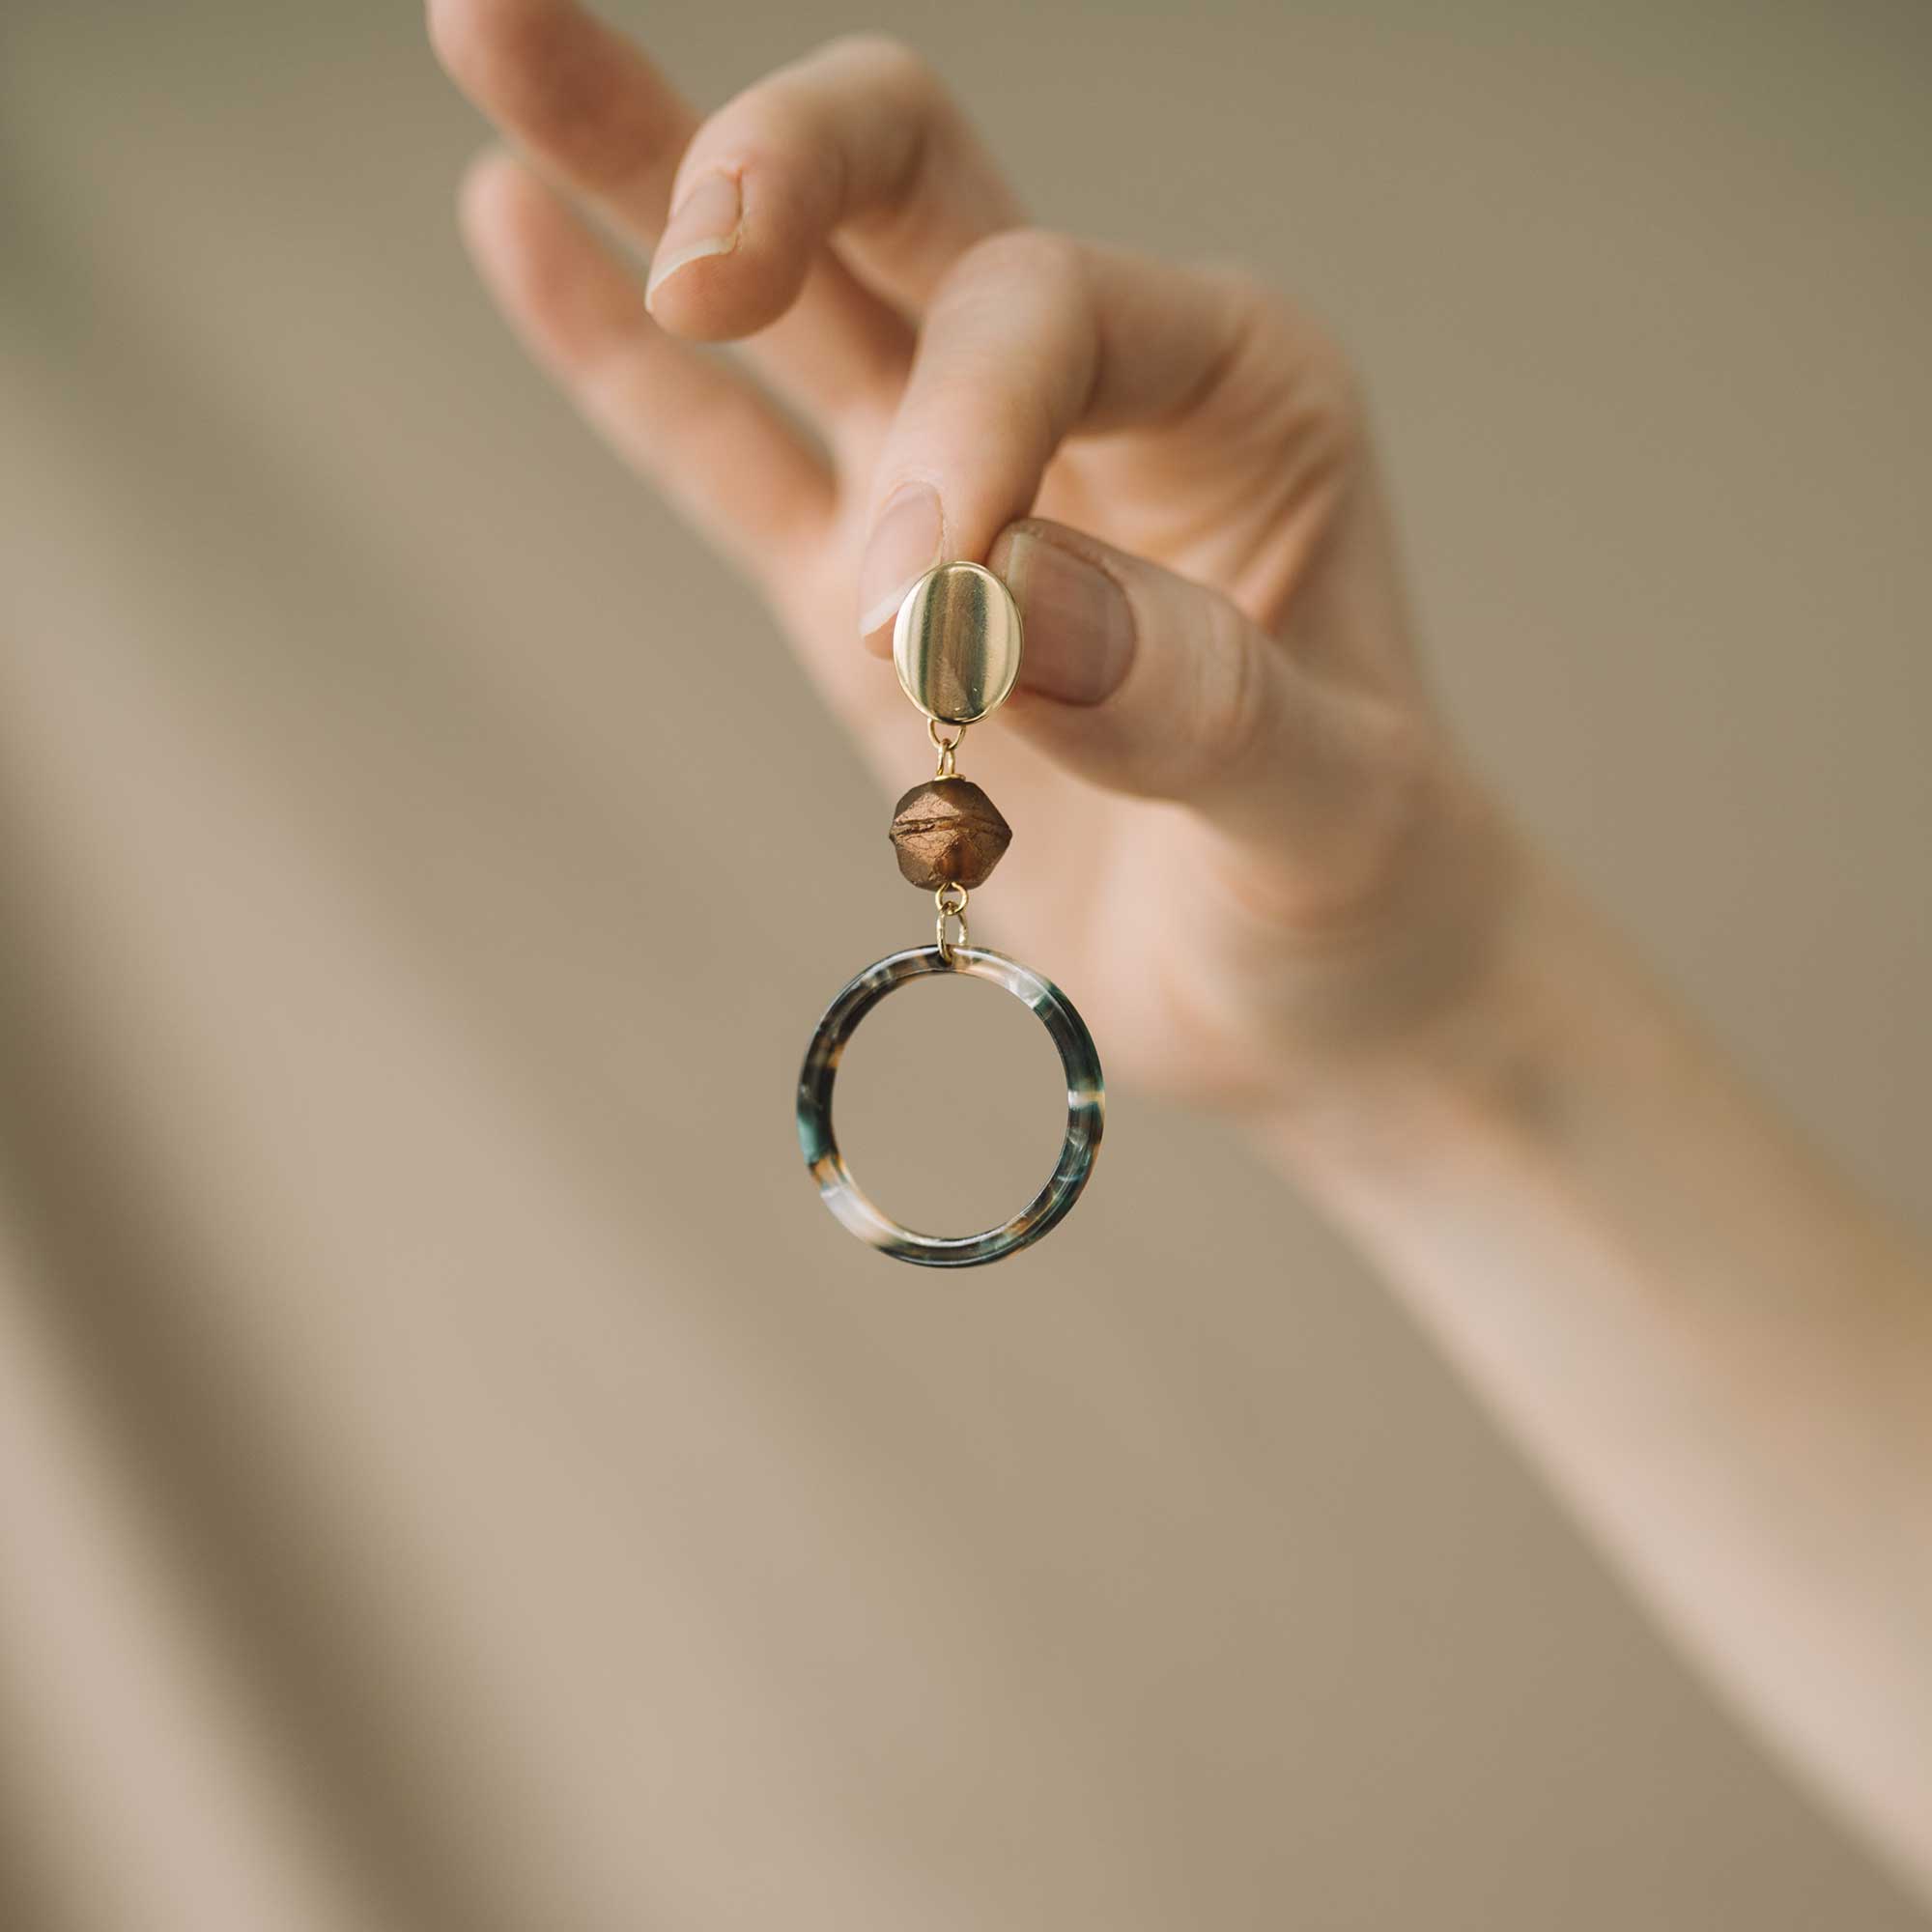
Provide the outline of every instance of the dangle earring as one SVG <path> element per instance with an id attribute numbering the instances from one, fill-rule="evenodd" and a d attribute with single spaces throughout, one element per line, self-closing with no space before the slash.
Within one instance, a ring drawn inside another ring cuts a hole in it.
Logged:
<path id="1" fill-rule="evenodd" d="M 1020 613 L 1003 581 L 980 565 L 958 561 L 936 566 L 916 583 L 896 613 L 893 657 L 901 688 L 922 713 L 938 756 L 935 777 L 904 793 L 895 810 L 890 832 L 903 877 L 935 895 L 935 944 L 895 952 L 864 969 L 826 1009 L 807 1052 L 798 1085 L 797 1124 L 803 1155 L 828 1208 L 848 1230 L 894 1259 L 927 1266 L 969 1266 L 999 1260 L 1040 1237 L 1067 1212 L 1085 1185 L 1102 1134 L 1105 1086 L 1094 1042 L 1075 1007 L 1047 979 L 1011 958 L 970 945 L 966 914 L 969 893 L 986 880 L 1009 844 L 1012 832 L 984 791 L 956 773 L 956 753 L 968 726 L 993 713 L 1014 687 L 1022 647 Z M 1033 1200 L 1007 1223 L 977 1235 L 942 1237 L 913 1232 L 885 1216 L 857 1185 L 835 1140 L 831 1106 L 835 1074 L 845 1044 L 867 1013 L 894 989 L 922 975 L 959 972 L 1001 985 L 1035 1010 L 1058 1048 L 1066 1080 L 1067 1117 L 1064 1145 L 1054 1172 Z"/>

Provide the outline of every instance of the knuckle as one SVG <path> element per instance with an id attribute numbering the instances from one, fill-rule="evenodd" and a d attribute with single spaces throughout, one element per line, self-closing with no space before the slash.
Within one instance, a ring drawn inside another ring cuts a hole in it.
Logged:
<path id="1" fill-rule="evenodd" d="M 936 99 L 944 94 L 936 72 L 924 57 L 904 41 L 882 31 L 861 30 L 837 37 L 822 47 L 817 59 L 850 70 L 870 86 L 900 94 Z"/>
<path id="2" fill-rule="evenodd" d="M 1208 629 L 1210 649 L 1219 661 L 1215 689 L 1209 696 L 1204 741 L 1214 762 L 1234 771 L 1246 771 L 1268 751 L 1275 684 L 1253 629 L 1234 606 L 1215 606 L 1215 617 Z"/>
<path id="3" fill-rule="evenodd" d="M 807 108 L 810 97 L 793 69 L 781 69 L 749 83 L 704 120 L 692 141 L 690 151 L 719 156 L 723 151 L 785 140 L 809 127 Z"/>
<path id="4" fill-rule="evenodd" d="M 1288 352 L 1285 404 L 1293 417 L 1300 445 L 1318 473 L 1335 472 L 1351 467 L 1367 442 L 1367 411 L 1361 379 L 1352 358 L 1331 331 L 1297 313 L 1292 313 L 1292 332 L 1284 338 Z"/>
<path id="5" fill-rule="evenodd" d="M 1339 456 L 1353 452 L 1366 439 L 1367 409 L 1364 385 L 1357 364 L 1339 340 L 1324 327 L 1304 322 L 1300 358 L 1303 392 L 1312 420 Z"/>
<path id="6" fill-rule="evenodd" d="M 946 113 L 949 99 L 934 71 L 914 49 L 883 33 L 858 32 L 828 41 L 803 59 L 753 83 L 708 120 L 693 142 L 684 167 L 722 164 L 764 168 L 795 185 L 827 219 L 837 211 L 846 185 L 852 131 L 857 125 L 885 113 L 918 127 Z"/>
<path id="7" fill-rule="evenodd" d="M 1051 294 L 1081 291 L 1085 283 L 1082 248 L 1071 237 L 1037 228 L 1019 227 L 1000 231 L 978 241 L 960 256 L 950 278 L 966 287 L 1020 284 Z"/>
<path id="8" fill-rule="evenodd" d="M 1223 777 L 1242 781 L 1252 776 L 1256 763 L 1268 755 L 1273 732 L 1276 685 L 1263 643 L 1242 612 L 1222 598 L 1210 600 L 1201 639 L 1194 781 L 1211 782 Z"/>
<path id="9" fill-rule="evenodd" d="M 1241 268 L 1217 268 L 1207 270 L 1223 290 L 1230 308 L 1230 353 L 1223 369 L 1225 393 L 1243 398 L 1251 411 L 1256 397 L 1267 399 L 1258 415 L 1274 416 L 1318 471 L 1349 467 L 1366 444 L 1368 413 L 1363 384 L 1355 363 L 1336 333 L 1281 292 Z"/>

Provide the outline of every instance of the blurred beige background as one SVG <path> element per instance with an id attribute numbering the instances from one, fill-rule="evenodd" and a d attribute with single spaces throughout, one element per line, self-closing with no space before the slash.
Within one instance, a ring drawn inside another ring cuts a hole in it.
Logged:
<path id="1" fill-rule="evenodd" d="M 1904 1932 L 1926 1918 L 1687 1675 L 1376 1283 L 1218 1127 L 1117 1094 L 1095 1185 L 1059 1236 L 1008 1267 L 954 1279 L 894 1269 L 838 1231 L 798 1168 L 790 1085 L 818 1008 L 853 969 L 926 930 L 883 841 L 883 810 L 753 604 L 582 432 L 517 355 L 460 258 L 448 200 L 481 128 L 437 73 L 408 4 L 13 4 L 0 27 L 0 1915 L 7 1928 L 1709 1928 Z M 953 76 L 1050 222 L 1160 249 L 1244 255 L 1338 321 L 1372 372 L 1433 654 L 1456 716 L 1522 810 L 1773 1093 L 1888 1201 L 1932 1219 L 1927 586 L 1932 15 L 1916 4 L 1030 7 L 749 5 L 620 8 L 706 103 L 837 29 L 889 25 Z M 1044 1043 L 993 995 L 882 1009 L 840 1083 L 859 1162 L 907 1218 L 981 1219 L 1030 1187 L 1058 1129 Z M 895 1138 L 956 1025 L 945 1189 Z M 1067 863 L 1027 826 L 1010 863 Z"/>

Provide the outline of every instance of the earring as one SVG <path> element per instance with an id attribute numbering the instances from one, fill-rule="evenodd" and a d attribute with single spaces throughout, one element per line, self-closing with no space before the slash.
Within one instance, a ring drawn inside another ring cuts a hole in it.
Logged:
<path id="1" fill-rule="evenodd" d="M 936 943 L 893 953 L 861 971 L 832 1001 L 811 1038 L 798 1081 L 797 1122 L 802 1154 L 827 1207 L 848 1230 L 893 1259 L 928 1266 L 970 1266 L 1000 1260 L 1036 1240 L 1064 1218 L 1086 1184 L 1102 1133 L 1105 1085 L 1093 1038 L 1071 1001 L 1043 976 L 1003 954 L 970 945 L 966 912 L 970 892 L 982 884 L 1007 850 L 1012 833 L 985 792 L 956 772 L 956 753 L 969 726 L 990 715 L 1010 695 L 1023 648 L 1019 611 L 1003 581 L 980 565 L 956 561 L 931 569 L 909 591 L 895 621 L 894 660 L 901 689 L 925 718 L 927 736 L 938 753 L 935 776 L 899 798 L 890 827 L 900 871 L 912 885 L 934 892 Z M 857 1185 L 836 1142 L 832 1120 L 832 1089 L 843 1047 L 867 1013 L 895 988 L 926 974 L 960 972 L 1001 985 L 1034 1009 L 1056 1045 L 1066 1076 L 1067 1117 L 1064 1146 L 1052 1175 L 1032 1201 L 1008 1222 L 979 1235 L 942 1237 L 916 1233 L 884 1215 Z"/>

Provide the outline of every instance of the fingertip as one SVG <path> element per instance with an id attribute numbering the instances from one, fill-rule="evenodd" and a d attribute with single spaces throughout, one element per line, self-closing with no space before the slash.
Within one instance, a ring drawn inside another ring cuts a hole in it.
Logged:
<path id="1" fill-rule="evenodd" d="M 476 156 L 466 172 L 458 195 L 459 225 L 479 274 L 533 354 L 559 374 L 587 367 L 611 344 L 645 327 L 635 282 L 561 195 L 517 155 L 494 146 Z"/>
<path id="2" fill-rule="evenodd" d="M 470 58 L 473 42 L 471 0 L 425 0 L 424 9 L 425 27 L 432 49 L 444 71 L 458 78 Z"/>
<path id="3" fill-rule="evenodd" d="M 705 240 L 668 251 L 661 247 L 654 260 L 643 299 L 654 320 L 669 333 L 697 342 L 726 341 L 751 331 L 761 324 L 743 320 L 744 302 L 736 297 L 726 266 L 736 247 L 735 240 Z"/>
<path id="4" fill-rule="evenodd" d="M 714 342 L 740 339 L 774 324 L 790 308 L 802 290 L 809 266 L 802 212 L 784 185 L 740 168 L 708 168 L 681 192 L 653 255 L 645 300 L 655 320 L 669 332 L 692 340 Z"/>
<path id="5" fill-rule="evenodd" d="M 1031 692 L 1073 705 L 1095 706 L 1113 696 L 1124 682 L 1138 652 L 1138 625 L 1119 561 L 1111 563 L 1107 547 L 1046 520 L 1028 518 L 1006 526 L 992 548 L 992 568 L 1007 583 L 1022 615 L 1026 641 L 1020 680 Z"/>
<path id="6" fill-rule="evenodd" d="M 915 476 L 903 482 L 890 494 L 876 517 L 861 559 L 857 580 L 858 632 L 868 652 L 876 656 L 889 655 L 899 608 L 921 579 L 947 555 L 947 523 L 939 492 L 929 478 Z"/>
<path id="7" fill-rule="evenodd" d="M 543 265 L 557 249 L 557 228 L 569 218 L 554 193 L 514 153 L 494 144 L 477 155 L 466 169 L 457 193 L 457 219 L 464 242 L 480 272 L 500 297 L 526 308 L 532 286 L 554 278 Z"/>
<path id="8" fill-rule="evenodd" d="M 473 250 L 513 216 L 520 192 L 528 179 L 526 171 L 508 150 L 494 144 L 476 154 L 465 169 L 456 193 L 459 228 Z"/>
<path id="9" fill-rule="evenodd" d="M 1008 523 L 1000 531 L 987 551 L 986 566 L 1011 587 L 1011 568 L 1015 548 L 1040 520 L 1025 517 Z"/>
<path id="10" fill-rule="evenodd" d="M 796 290 L 775 289 L 770 276 L 745 259 L 734 245 L 707 246 L 670 262 L 646 285 L 645 303 L 654 321 L 668 333 L 695 343 L 740 342 L 778 322 L 796 298 Z"/>
<path id="11" fill-rule="evenodd" d="M 562 0 L 425 0 L 425 23 L 431 46 L 446 72 L 469 92 L 501 81 L 506 71 L 550 49 L 533 43 L 533 36 L 550 32 L 573 10 Z"/>

